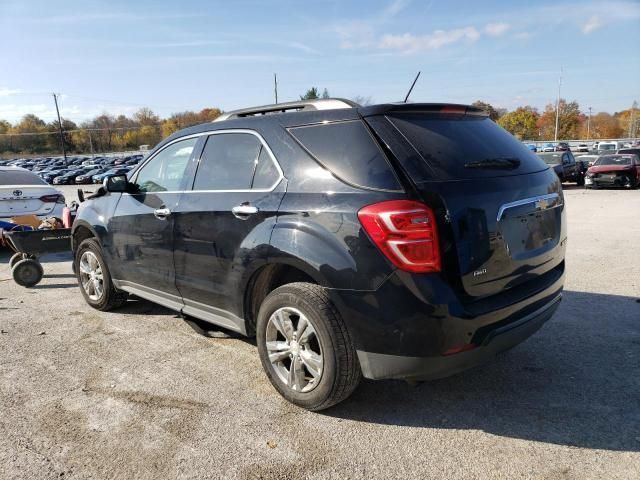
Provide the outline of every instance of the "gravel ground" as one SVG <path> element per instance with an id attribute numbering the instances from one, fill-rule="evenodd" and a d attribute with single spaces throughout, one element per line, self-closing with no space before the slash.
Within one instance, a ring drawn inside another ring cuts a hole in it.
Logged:
<path id="1" fill-rule="evenodd" d="M 88 308 L 80 295 L 66 255 L 50 256 L 45 264 L 46 279 L 34 289 L 22 289 L 11 280 L 6 251 L 0 258 L 0 478 L 378 478 L 485 478 L 640 479 L 640 191 L 593 191 L 566 189 L 569 222 L 568 273 L 565 298 L 555 317 L 532 338 L 484 367 L 446 379 L 413 387 L 401 382 L 364 382 L 349 400 L 327 412 L 309 413 L 288 404 L 275 392 L 262 373 L 254 342 L 233 338 L 209 338 L 170 311 L 143 301 L 132 301 L 118 312 L 102 313 Z"/>

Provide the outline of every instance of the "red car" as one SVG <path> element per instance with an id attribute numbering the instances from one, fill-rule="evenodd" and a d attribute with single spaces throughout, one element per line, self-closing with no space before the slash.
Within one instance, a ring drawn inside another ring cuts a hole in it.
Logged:
<path id="1" fill-rule="evenodd" d="M 637 188 L 640 184 L 640 158 L 634 154 L 613 154 L 611 155 L 602 155 L 596 161 L 587 171 L 585 177 L 585 188 L 610 187 Z"/>

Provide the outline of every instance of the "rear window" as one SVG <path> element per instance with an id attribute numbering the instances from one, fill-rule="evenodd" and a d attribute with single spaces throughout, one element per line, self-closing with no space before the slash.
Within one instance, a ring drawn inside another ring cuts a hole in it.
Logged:
<path id="1" fill-rule="evenodd" d="M 340 179 L 350 184 L 361 187 L 385 190 L 402 190 L 384 154 L 361 120 L 348 121 L 292 128 L 289 131 L 294 137 L 316 160 Z"/>
<path id="2" fill-rule="evenodd" d="M 531 151 L 519 141 L 488 118 L 484 117 L 437 115 L 397 114 L 387 117 L 411 143 L 440 178 L 460 179 L 524 174 L 543 170 L 548 167 Z"/>
<path id="3" fill-rule="evenodd" d="M 15 171 L 0 171 L 0 185 L 6 186 L 17 185 L 46 185 L 46 182 L 36 175 L 30 172 L 17 170 Z"/>

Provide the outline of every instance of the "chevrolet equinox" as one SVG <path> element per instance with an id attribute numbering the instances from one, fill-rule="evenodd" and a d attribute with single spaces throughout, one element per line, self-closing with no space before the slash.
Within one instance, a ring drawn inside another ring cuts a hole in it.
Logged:
<path id="1" fill-rule="evenodd" d="M 553 315 L 561 300 L 565 266 L 566 228 L 563 193 L 557 174 L 526 147 L 473 106 L 445 104 L 384 104 L 362 107 L 345 100 L 329 99 L 264 106 L 226 113 L 216 121 L 181 130 L 163 141 L 130 174 L 109 176 L 93 197 L 82 203 L 73 226 L 74 268 L 86 303 L 103 312 L 121 306 L 129 293 L 255 339 L 259 356 L 270 383 L 288 401 L 311 410 L 323 410 L 349 397 L 362 378 L 420 380 L 444 377 L 482 363 L 526 339 Z"/>

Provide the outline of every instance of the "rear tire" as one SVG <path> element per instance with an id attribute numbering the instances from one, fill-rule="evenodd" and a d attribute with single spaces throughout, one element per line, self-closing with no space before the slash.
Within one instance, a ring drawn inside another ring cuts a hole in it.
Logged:
<path id="1" fill-rule="evenodd" d="M 12 275 L 15 282 L 24 287 L 30 287 L 34 286 L 40 282 L 44 274 L 42 266 L 37 260 L 27 258 L 17 261 L 12 268 Z"/>
<path id="2" fill-rule="evenodd" d="M 326 409 L 346 399 L 358 386 L 362 375 L 354 345 L 342 318 L 330 299 L 325 289 L 317 285 L 299 282 L 285 285 L 276 289 L 266 297 L 259 310 L 256 329 L 257 343 L 260 359 L 267 376 L 274 387 L 285 399 L 303 408 L 314 411 Z M 286 334 L 281 333 L 284 325 Z"/>
<path id="3" fill-rule="evenodd" d="M 81 242 L 77 250 L 74 261 L 76 277 L 77 277 L 81 292 L 86 302 L 95 309 L 102 311 L 108 311 L 119 307 L 126 303 L 128 295 L 127 293 L 116 289 L 113 284 L 108 267 L 104 259 L 99 243 L 92 237 Z"/>

